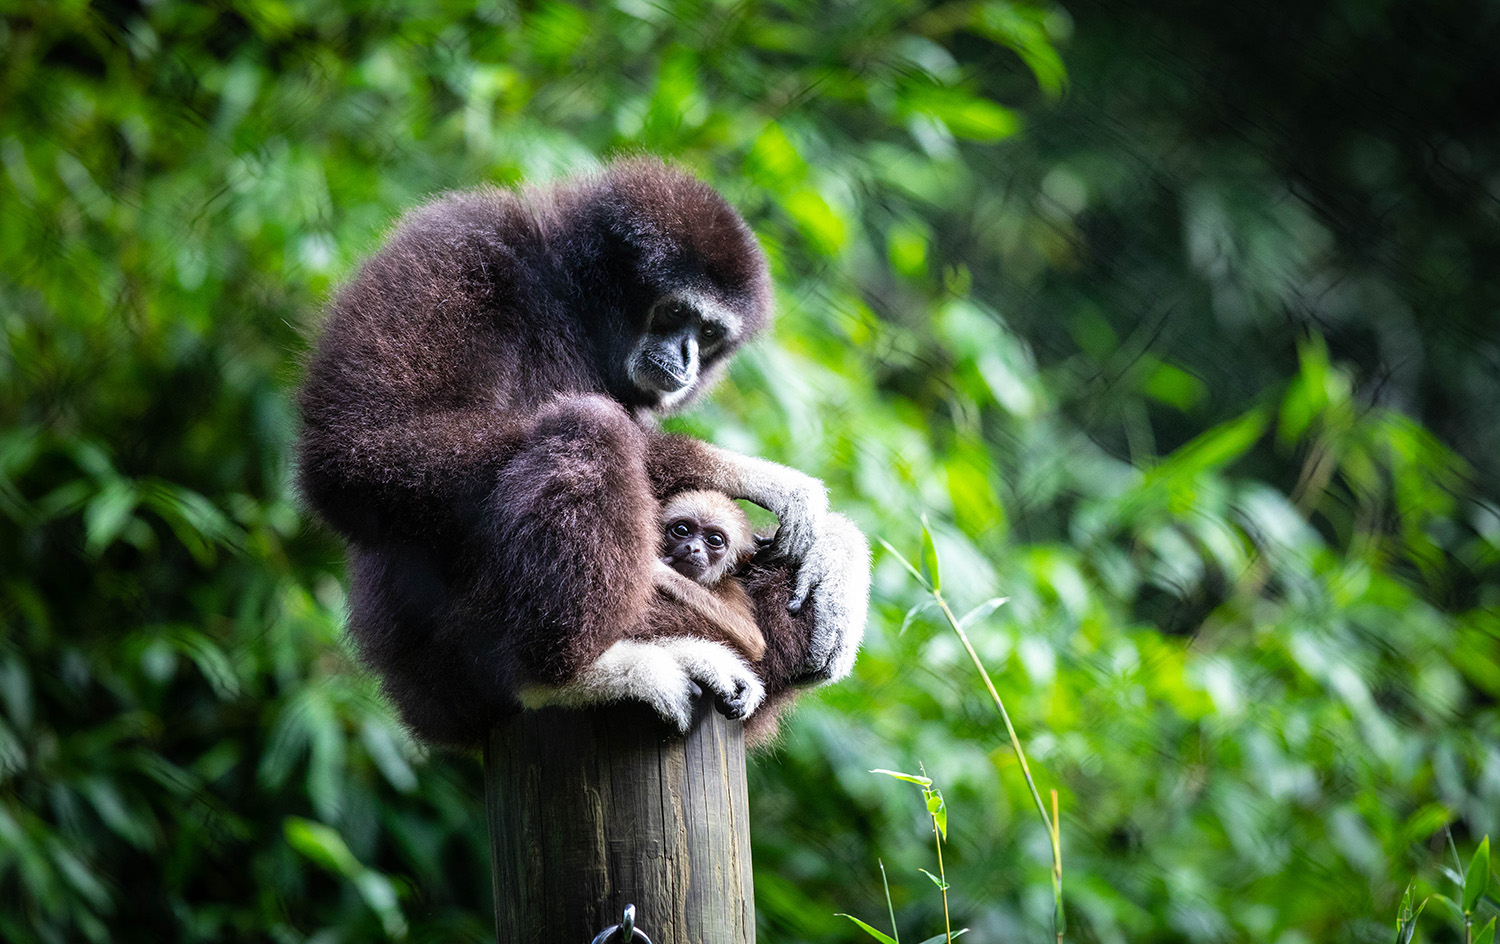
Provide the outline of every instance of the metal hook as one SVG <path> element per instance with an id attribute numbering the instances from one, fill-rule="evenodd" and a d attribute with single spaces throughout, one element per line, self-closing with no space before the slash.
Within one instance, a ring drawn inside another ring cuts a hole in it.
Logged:
<path id="1" fill-rule="evenodd" d="M 635 904 L 628 904 L 624 910 L 622 922 L 606 929 L 594 938 L 591 944 L 606 944 L 616 932 L 620 933 L 621 944 L 633 944 L 638 941 L 648 944 L 652 944 L 650 938 L 642 931 L 635 927 Z"/>

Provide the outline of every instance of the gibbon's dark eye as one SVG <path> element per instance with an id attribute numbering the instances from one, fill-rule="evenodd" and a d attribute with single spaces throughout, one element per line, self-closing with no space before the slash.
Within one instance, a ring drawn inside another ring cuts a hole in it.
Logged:
<path id="1" fill-rule="evenodd" d="M 683 522 L 676 522 L 670 529 L 670 534 L 679 538 L 686 538 L 690 533 L 690 529 L 687 523 Z"/>
<path id="2" fill-rule="evenodd" d="M 654 323 L 657 328 L 668 330 L 680 328 L 688 322 L 692 313 L 691 307 L 682 301 L 669 301 L 663 303 L 659 308 Z"/>
<path id="3" fill-rule="evenodd" d="M 726 543 L 726 539 L 723 534 L 715 531 L 707 534 L 705 539 L 709 546 L 716 548 L 723 547 Z"/>

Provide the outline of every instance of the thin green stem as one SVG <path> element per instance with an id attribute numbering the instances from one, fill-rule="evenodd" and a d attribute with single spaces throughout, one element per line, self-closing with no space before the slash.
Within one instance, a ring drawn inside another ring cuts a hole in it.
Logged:
<path id="1" fill-rule="evenodd" d="M 1062 887 L 1062 866 L 1060 842 L 1060 819 L 1058 809 L 1058 792 L 1053 788 L 1050 792 L 1052 811 L 1050 823 L 1053 860 L 1054 917 L 1055 935 L 1058 944 L 1062 943 L 1064 927 L 1059 918 L 1059 911 L 1061 907 Z"/>
<path id="2" fill-rule="evenodd" d="M 893 904 L 890 893 L 886 872 L 883 865 L 883 860 L 877 859 L 882 878 L 883 887 L 888 907 L 889 918 L 891 923 L 893 939 L 899 944 L 899 932 L 896 923 Z"/>
<path id="3" fill-rule="evenodd" d="M 949 917 L 949 910 L 946 879 L 941 850 L 942 843 L 936 816 L 931 816 L 934 832 L 937 855 L 937 863 L 939 867 L 940 890 L 942 895 L 944 909 L 946 944 L 952 944 L 952 938 L 951 923 Z"/>
<path id="4" fill-rule="evenodd" d="M 1060 835 L 1054 817 L 1050 816 L 1037 788 L 1021 743 L 1003 701 L 965 631 L 939 591 L 930 590 L 945 618 L 960 640 L 983 680 L 1005 725 L 1013 751 L 1016 756 L 1040 817 L 1051 840 L 1053 860 L 1054 919 L 1058 941 L 1062 939 L 1061 922 L 1057 920 L 1061 912 L 1062 878 Z"/>

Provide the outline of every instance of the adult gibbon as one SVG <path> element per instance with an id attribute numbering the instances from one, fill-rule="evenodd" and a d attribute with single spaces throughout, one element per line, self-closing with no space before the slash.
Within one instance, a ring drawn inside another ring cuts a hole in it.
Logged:
<path id="1" fill-rule="evenodd" d="M 679 408 L 709 387 L 737 348 L 770 321 L 771 287 L 764 256 L 744 221 L 714 190 L 682 171 L 653 160 L 632 160 L 549 186 L 446 194 L 407 214 L 332 301 L 300 393 L 299 486 L 319 516 L 348 540 L 351 581 L 349 633 L 414 734 L 430 743 L 477 746 L 495 720 L 522 707 L 642 699 L 685 731 L 699 690 L 711 690 L 721 706 L 751 716 L 759 703 L 785 702 L 797 687 L 847 675 L 864 628 L 869 580 L 868 546 L 852 523 L 829 511 L 821 483 L 793 469 L 657 430 L 653 418 Z M 655 589 L 660 501 L 693 489 L 710 489 L 765 506 L 780 518 L 773 558 L 752 563 L 742 577 L 768 648 L 754 670 L 728 646 L 713 640 L 701 614 Z M 682 633 L 666 637 L 656 628 L 671 622 Z"/>

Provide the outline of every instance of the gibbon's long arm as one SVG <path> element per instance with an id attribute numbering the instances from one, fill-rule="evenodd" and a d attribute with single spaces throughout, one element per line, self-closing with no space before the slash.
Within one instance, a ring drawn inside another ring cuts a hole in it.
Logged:
<path id="1" fill-rule="evenodd" d="M 477 409 L 434 414 L 385 424 L 346 419 L 331 422 L 327 429 L 309 425 L 304 431 L 299 452 L 302 492 L 326 522 L 349 537 L 367 543 L 390 540 L 424 542 L 440 539 L 464 528 L 493 489 L 502 454 L 524 438 L 527 424 Z"/>
<path id="2" fill-rule="evenodd" d="M 680 574 L 664 563 L 657 561 L 653 569 L 653 579 L 658 590 L 687 607 L 718 628 L 726 641 L 733 645 L 754 663 L 765 654 L 766 642 L 755 621 L 749 598 L 739 584 L 728 577 L 712 590 L 706 588 Z"/>

